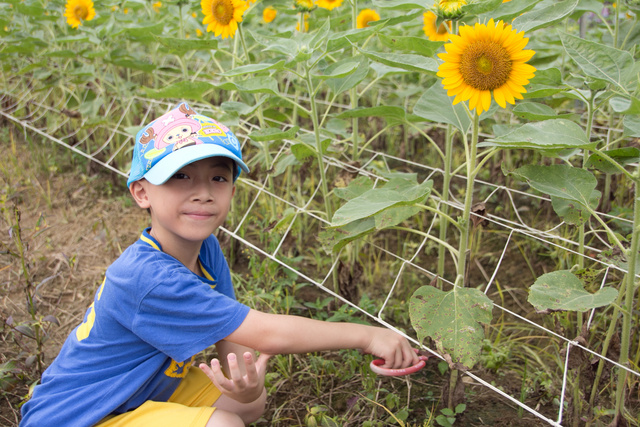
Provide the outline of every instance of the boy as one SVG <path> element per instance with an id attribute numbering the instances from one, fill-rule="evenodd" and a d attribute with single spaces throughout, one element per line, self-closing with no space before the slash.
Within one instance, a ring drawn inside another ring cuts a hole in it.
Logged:
<path id="1" fill-rule="evenodd" d="M 385 359 L 387 368 L 401 368 L 417 363 L 417 356 L 403 337 L 387 329 L 347 323 L 330 323 L 294 316 L 260 313 L 236 301 L 228 266 L 213 232 L 225 221 L 235 189 L 235 182 L 241 171 L 248 172 L 237 138 L 223 125 L 208 117 L 200 115 L 184 103 L 144 127 L 137 135 L 128 187 L 137 204 L 150 212 L 152 226 L 109 267 L 83 322 L 70 334 L 58 356 L 44 374 L 32 397 L 23 407 L 23 426 L 171 426 L 243 426 L 257 420 L 264 411 L 266 396 L 264 378 L 270 354 L 299 353 L 348 348 L 358 349 Z M 215 343 L 220 358 L 192 368 L 195 355 Z M 255 350 L 262 354 L 254 360 Z"/>

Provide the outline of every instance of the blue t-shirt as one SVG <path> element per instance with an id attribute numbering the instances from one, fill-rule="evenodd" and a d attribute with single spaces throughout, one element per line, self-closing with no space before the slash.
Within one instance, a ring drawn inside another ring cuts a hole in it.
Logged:
<path id="1" fill-rule="evenodd" d="M 22 426 L 91 426 L 110 414 L 119 414 L 138 407 L 147 400 L 166 401 L 173 393 L 193 362 L 193 356 L 226 337 L 239 327 L 250 308 L 236 301 L 228 266 L 217 240 L 213 235 L 204 241 L 199 256 L 200 265 L 206 279 L 195 274 L 174 258 L 162 252 L 159 243 L 145 230 L 139 240 L 131 246 L 107 269 L 105 277 L 84 317 L 84 322 L 70 334 L 57 357 L 43 375 L 31 398 L 22 408 Z"/>

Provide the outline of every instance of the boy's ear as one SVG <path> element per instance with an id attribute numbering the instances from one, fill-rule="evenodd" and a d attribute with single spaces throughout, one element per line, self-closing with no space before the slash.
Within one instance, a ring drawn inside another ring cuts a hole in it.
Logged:
<path id="1" fill-rule="evenodd" d="M 129 187 L 129 191 L 140 208 L 146 209 L 150 208 L 150 202 L 149 204 L 148 194 L 142 180 L 138 180 L 133 182 Z"/>

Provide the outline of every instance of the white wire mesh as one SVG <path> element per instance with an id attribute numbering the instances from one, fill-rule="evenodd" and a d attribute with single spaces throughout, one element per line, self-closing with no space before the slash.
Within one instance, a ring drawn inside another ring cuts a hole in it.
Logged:
<path id="1" fill-rule="evenodd" d="M 401 288 L 416 275 L 424 276 L 426 283 L 437 275 L 426 266 L 425 257 L 427 239 L 407 236 L 402 254 L 374 243 L 369 243 L 374 249 L 384 256 L 398 261 L 399 268 L 388 279 L 389 285 L 384 285 L 386 294 L 378 313 L 370 313 L 337 293 L 328 285 L 338 260 L 326 271 L 319 271 L 313 266 L 305 270 L 286 261 L 287 256 L 281 256 L 285 240 L 292 237 L 294 224 L 302 216 L 306 216 L 318 231 L 329 222 L 312 209 L 312 202 L 319 197 L 320 182 L 315 182 L 315 190 L 303 198 L 281 193 L 268 185 L 270 175 L 266 172 L 257 178 L 242 176 L 239 181 L 239 191 L 251 194 L 251 200 L 244 214 L 238 216 L 236 222 L 223 230 L 239 242 L 288 270 L 376 322 L 400 333 L 416 344 L 420 345 L 414 337 L 404 333 L 383 318 L 389 301 L 396 293 L 408 291 Z M 122 160 L 129 158 L 133 145 L 133 130 L 173 107 L 173 102 L 141 98 L 132 98 L 116 104 L 115 99 L 104 107 L 104 116 L 110 118 L 109 122 L 92 124 L 85 117 L 77 118 L 65 108 L 65 97 L 57 96 L 53 87 L 37 96 L 26 90 L 20 91 L 17 84 L 15 91 L 6 89 L 2 92 L 0 116 L 23 128 L 25 136 L 39 135 L 91 160 L 125 178 L 128 171 L 128 163 Z M 483 290 L 487 294 L 498 286 L 496 282 L 505 258 L 524 241 L 533 241 L 571 256 L 580 256 L 576 249 L 579 244 L 561 235 L 561 221 L 546 230 L 540 230 L 533 224 L 527 224 L 521 214 L 524 206 L 534 202 L 550 202 L 548 198 L 484 181 L 476 181 L 486 202 L 493 198 L 498 198 L 507 204 L 515 219 L 488 213 L 485 218 L 493 229 L 501 230 L 505 238 L 490 276 L 477 261 L 487 280 Z M 638 377 L 640 373 L 599 354 L 597 349 L 591 349 L 504 306 L 496 304 L 498 310 L 527 325 L 566 348 L 559 406 L 556 414 L 545 413 L 529 406 L 473 372 L 464 373 L 472 380 L 551 425 L 562 425 L 564 403 L 569 371 L 569 355 L 571 350 L 578 348 Z M 294 210 L 294 215 L 284 232 L 270 234 L 260 241 L 244 237 L 242 231 L 264 199 Z M 326 167 L 339 169 L 354 174 L 366 175 L 379 181 L 384 180 L 369 167 L 372 163 L 400 164 L 427 177 L 439 176 L 443 171 L 418 162 L 400 158 L 373 150 L 366 150 L 366 159 L 359 167 L 338 158 L 326 157 Z M 603 264 L 596 256 L 608 245 L 605 239 L 599 238 L 599 247 L 586 246 L 587 260 Z M 236 132 L 246 148 L 248 141 L 247 136 L 256 126 L 240 120 Z M 193 104 L 197 111 L 217 117 L 220 112 L 205 104 Z M 601 288 L 613 270 L 623 271 L 618 265 L 602 265 L 606 272 L 602 280 Z M 285 141 L 269 166 L 274 165 L 287 151 L 290 141 Z M 462 210 L 462 204 L 451 194 L 450 209 Z M 127 118 L 134 108 L 140 123 L 128 123 Z M 435 215 L 425 231 L 429 234 L 437 219 Z M 590 326 L 597 311 L 593 309 L 589 314 L 588 325 Z M 308 248 L 296 248 L 301 254 L 311 256 Z M 464 183 L 465 177 L 457 175 L 456 179 Z M 598 236 L 598 230 L 590 229 L 593 234 Z M 518 305 L 520 301 L 515 300 L 510 305 Z M 435 351 L 426 348 L 439 358 Z M 441 278 L 451 286 L 451 281 Z M 615 217 L 603 214 L 611 220 Z M 527 204 L 518 201 L 527 199 Z"/>

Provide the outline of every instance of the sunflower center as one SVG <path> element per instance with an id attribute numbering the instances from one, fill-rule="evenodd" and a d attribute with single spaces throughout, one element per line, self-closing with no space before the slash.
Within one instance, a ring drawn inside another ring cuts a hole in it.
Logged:
<path id="1" fill-rule="evenodd" d="M 217 22 L 223 25 L 227 25 L 232 20 L 233 16 L 234 9 L 232 0 L 214 0 L 212 6 L 212 13 L 215 18 Z"/>
<path id="2" fill-rule="evenodd" d="M 469 45 L 465 50 L 461 56 L 460 72 L 465 83 L 478 90 L 493 90 L 502 86 L 508 81 L 512 68 L 512 63 L 509 53 L 503 46 L 492 41 L 479 41 Z"/>
<path id="3" fill-rule="evenodd" d="M 87 7 L 83 4 L 79 4 L 74 7 L 73 11 L 74 15 L 77 19 L 84 20 L 88 17 L 89 11 Z"/>

